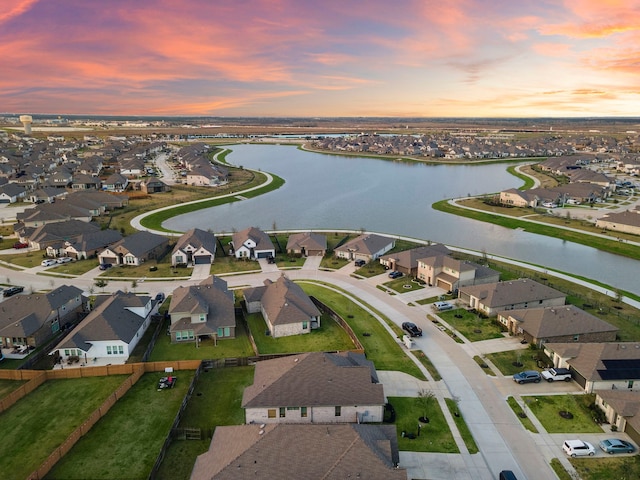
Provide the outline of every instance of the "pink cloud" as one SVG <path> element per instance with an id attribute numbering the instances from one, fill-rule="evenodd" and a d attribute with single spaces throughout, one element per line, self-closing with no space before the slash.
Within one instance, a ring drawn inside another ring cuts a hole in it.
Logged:
<path id="1" fill-rule="evenodd" d="M 17 2 L 9 0 L 4 0 L 1 2 L 0 15 L 0 24 L 1 24 L 23 14 L 31 9 L 39 0 L 22 0 Z"/>

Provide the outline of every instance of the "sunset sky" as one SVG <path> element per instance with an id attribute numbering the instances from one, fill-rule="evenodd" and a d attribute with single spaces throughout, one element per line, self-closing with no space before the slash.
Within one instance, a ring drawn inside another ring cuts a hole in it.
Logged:
<path id="1" fill-rule="evenodd" d="M 117 115 L 298 116 L 536 117 L 615 116 L 640 116 L 640 0 L 134 0 L 0 0 L 0 112 Z"/>

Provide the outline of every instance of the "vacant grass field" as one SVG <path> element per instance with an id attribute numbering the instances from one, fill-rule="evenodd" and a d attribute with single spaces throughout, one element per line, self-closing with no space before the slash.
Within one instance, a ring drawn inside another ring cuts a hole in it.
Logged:
<path id="1" fill-rule="evenodd" d="M 503 337 L 501 328 L 489 319 L 483 319 L 478 315 L 463 309 L 455 309 L 453 310 L 438 313 L 442 320 L 447 323 L 461 333 L 465 338 L 471 342 Z"/>
<path id="2" fill-rule="evenodd" d="M 112 408 L 72 449 L 54 468 L 46 478 L 51 479 L 85 480 L 83 479 L 146 478 L 151 470 L 185 395 L 194 372 L 190 371 L 174 372 L 178 380 L 174 388 L 169 390 L 157 391 L 157 383 L 162 373 L 146 373 Z"/>
<path id="3" fill-rule="evenodd" d="M 258 349 L 258 354 L 293 353 L 315 351 L 349 350 L 355 348 L 355 346 L 343 328 L 327 315 L 321 317 L 320 328 L 312 330 L 310 334 L 297 335 L 275 338 L 266 335 L 267 327 L 262 314 L 254 313 L 247 316 L 248 323 Z"/>
<path id="4" fill-rule="evenodd" d="M 184 342 L 172 344 L 170 340 L 170 335 L 165 334 L 169 324 L 169 319 L 165 321 L 150 357 L 150 361 L 175 360 L 200 359 L 213 359 L 245 357 L 254 355 L 244 324 L 241 320 L 236 319 L 236 339 L 224 339 L 218 340 L 216 345 L 212 339 L 199 342 L 197 349 L 195 342 Z"/>
<path id="5" fill-rule="evenodd" d="M 502 375 L 509 376 L 524 370 L 540 370 L 537 365 L 537 356 L 538 352 L 527 349 L 520 350 L 516 350 L 486 354 L 485 357 L 493 363 L 499 370 Z M 523 365 L 513 365 L 519 363 Z"/>
<path id="6" fill-rule="evenodd" d="M 583 480 L 628 480 L 640 478 L 640 456 L 637 455 L 629 457 L 586 458 L 573 458 L 569 460 Z"/>
<path id="7" fill-rule="evenodd" d="M 43 462 L 86 418 L 94 410 L 125 380 L 126 376 L 111 376 L 76 379 L 69 379 L 48 381 L 0 415 L 0 429 L 3 433 L 3 440 L 0 449 L 0 470 L 2 478 L 6 480 L 14 479 L 23 480 Z"/>
<path id="8" fill-rule="evenodd" d="M 589 410 L 584 407 L 582 396 L 570 395 L 550 395 L 548 396 L 537 396 L 525 397 L 527 402 L 528 407 L 536 416 L 548 433 L 600 433 L 603 431 L 601 427 L 595 423 Z M 565 419 L 559 415 L 559 411 L 567 411 L 574 415 L 572 419 Z"/>
<path id="9" fill-rule="evenodd" d="M 400 345 L 397 339 L 390 335 L 377 319 L 367 311 L 355 304 L 341 293 L 321 285 L 301 282 L 301 286 L 306 293 L 313 296 L 333 309 L 348 323 L 364 347 L 367 358 L 375 363 L 376 370 L 393 370 L 402 371 L 422 380 L 427 380 L 415 363 L 408 357 L 406 352 Z M 370 334 L 365 337 L 364 333 Z"/>
<path id="10" fill-rule="evenodd" d="M 446 420 L 436 400 L 432 399 L 426 409 L 421 405 L 421 399 L 414 397 L 389 397 L 388 401 L 394 408 L 396 412 L 396 424 L 399 449 L 405 451 L 449 453 L 459 453 L 458 449 Z M 402 432 L 417 435 L 418 431 L 419 417 L 426 415 L 430 423 L 421 424 L 420 435 L 413 439 L 402 437 Z"/>
<path id="11" fill-rule="evenodd" d="M 244 423 L 244 411 L 241 407 L 241 401 L 244 388 L 253 382 L 254 367 L 233 367 L 235 368 L 216 369 L 201 373 L 193 395 L 186 409 L 180 424 L 180 428 L 200 428 L 207 432 L 202 440 L 174 440 L 170 447 L 158 473 L 157 480 L 188 480 L 194 463 L 198 455 L 208 450 L 210 442 L 210 435 L 215 427 L 226 425 L 238 425 Z"/>

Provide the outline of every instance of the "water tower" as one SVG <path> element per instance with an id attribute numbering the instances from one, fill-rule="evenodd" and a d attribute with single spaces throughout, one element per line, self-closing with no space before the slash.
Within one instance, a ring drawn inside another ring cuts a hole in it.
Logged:
<path id="1" fill-rule="evenodd" d="M 28 115 L 21 115 L 19 118 L 20 122 L 24 125 L 24 130 L 25 134 L 30 135 L 31 133 L 32 116 Z"/>

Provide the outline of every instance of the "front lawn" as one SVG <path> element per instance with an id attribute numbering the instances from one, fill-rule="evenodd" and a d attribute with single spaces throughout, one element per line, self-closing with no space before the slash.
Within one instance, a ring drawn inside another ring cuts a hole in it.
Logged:
<path id="1" fill-rule="evenodd" d="M 47 458 L 88 416 L 92 412 L 101 405 L 104 401 L 124 380 L 126 376 L 110 376 L 75 379 L 49 380 L 0 415 L 0 430 L 3 436 L 0 460 L 0 471 L 4 479 L 22 480 L 39 467 Z"/>
<path id="2" fill-rule="evenodd" d="M 81 438 L 68 454 L 59 461 L 46 478 L 51 479 L 83 480 L 89 478 L 96 480 L 102 479 L 109 480 L 116 478 L 145 478 L 149 475 L 182 402 L 194 373 L 193 371 L 179 371 L 174 373 L 178 380 L 172 389 L 157 391 L 157 382 L 164 374 L 160 372 L 144 374 L 140 379 L 85 436 Z"/>
<path id="3" fill-rule="evenodd" d="M 499 326 L 494 323 L 489 319 L 483 319 L 478 315 L 463 308 L 447 311 L 437 313 L 442 319 L 442 320 L 448 324 L 471 342 L 503 337 L 502 330 Z"/>
<path id="4" fill-rule="evenodd" d="M 405 349 L 401 346 L 397 338 L 390 335 L 377 318 L 345 296 L 342 292 L 321 285 L 302 282 L 299 284 L 307 294 L 313 296 L 336 311 L 350 326 L 362 344 L 367 358 L 373 362 L 377 370 L 395 370 L 404 372 L 422 380 L 427 380 L 416 364 L 408 356 Z M 399 332 L 399 327 L 395 327 Z"/>
<path id="5" fill-rule="evenodd" d="M 487 354 L 484 356 L 488 359 L 499 369 L 501 374 L 508 376 L 515 374 L 524 370 L 539 370 L 537 361 L 538 355 L 545 355 L 540 351 L 533 351 L 529 349 L 520 349 L 514 350 Z"/>
<path id="6" fill-rule="evenodd" d="M 216 426 L 229 425 L 239 425 L 244 423 L 244 411 L 241 407 L 241 401 L 244 389 L 253 383 L 254 367 L 235 367 L 208 370 L 201 373 L 195 386 L 194 392 L 185 410 L 179 428 L 202 428 L 203 440 L 183 440 L 175 439 L 168 449 L 157 476 L 157 480 L 188 480 L 197 456 L 209 449 L 210 437 Z"/>
<path id="7" fill-rule="evenodd" d="M 258 349 L 258 354 L 292 353 L 316 351 L 336 351 L 351 350 L 356 348 L 351 339 L 340 325 L 327 315 L 321 315 L 320 328 L 312 330 L 309 334 L 305 334 L 274 338 L 266 334 L 267 326 L 261 313 L 247 314 L 248 323 Z"/>
<path id="8" fill-rule="evenodd" d="M 399 450 L 404 451 L 447 453 L 459 453 L 458 449 L 447 422 L 435 398 L 430 401 L 426 410 L 421 404 L 422 399 L 415 397 L 389 397 L 388 402 L 394 407 L 396 414 L 396 424 Z M 430 423 L 420 423 L 418 419 L 426 414 Z M 417 429 L 419 424 L 421 428 Z"/>
<path id="9" fill-rule="evenodd" d="M 612 457 L 608 456 L 605 458 L 573 458 L 569 460 L 577 471 L 581 479 L 586 480 L 636 479 L 640 478 L 640 456 L 636 455 L 628 457 Z"/>
<path id="10" fill-rule="evenodd" d="M 406 276 L 403 276 L 396 279 L 394 279 L 383 284 L 386 287 L 395 291 L 399 293 L 406 293 L 418 290 L 426 288 L 423 284 Z"/>
<path id="11" fill-rule="evenodd" d="M 547 396 L 531 396 L 523 397 L 530 411 L 534 413 L 545 429 L 549 433 L 602 433 L 602 428 L 593 420 L 592 413 L 585 405 L 587 398 L 583 395 L 551 395 Z M 571 412 L 572 418 L 565 418 L 560 415 L 561 410 Z M 587 397 L 593 399 L 592 395 Z"/>

